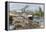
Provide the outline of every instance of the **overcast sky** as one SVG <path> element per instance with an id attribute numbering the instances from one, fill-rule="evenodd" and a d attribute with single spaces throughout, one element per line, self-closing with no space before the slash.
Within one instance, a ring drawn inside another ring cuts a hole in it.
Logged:
<path id="1" fill-rule="evenodd" d="M 26 10 L 30 10 L 34 11 L 39 9 L 40 6 L 44 12 L 44 5 L 34 4 L 28 4 L 16 3 L 8 3 L 8 11 L 10 8 L 10 11 L 13 11 L 18 10 L 18 12 L 20 8 L 21 9 L 25 7 L 27 5 L 30 7 L 26 8 Z"/>

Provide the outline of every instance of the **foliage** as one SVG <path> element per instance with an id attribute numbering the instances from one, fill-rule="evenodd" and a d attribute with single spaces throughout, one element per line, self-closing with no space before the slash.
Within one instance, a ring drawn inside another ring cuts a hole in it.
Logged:
<path id="1" fill-rule="evenodd" d="M 39 11 L 36 11 L 35 14 L 32 15 L 36 16 L 34 15 L 38 16 L 42 16 L 40 17 L 44 16 L 44 13 L 40 7 L 39 6 Z"/>

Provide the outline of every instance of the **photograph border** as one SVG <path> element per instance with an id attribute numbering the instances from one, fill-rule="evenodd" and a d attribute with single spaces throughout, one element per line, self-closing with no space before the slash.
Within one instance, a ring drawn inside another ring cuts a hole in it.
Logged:
<path id="1" fill-rule="evenodd" d="M 8 23 L 8 14 L 7 16 L 8 12 L 8 3 L 16 3 L 27 4 L 35 4 L 44 5 L 44 13 L 45 11 L 45 3 L 36 3 L 24 2 L 18 2 L 6 1 L 5 4 L 5 30 L 9 31 L 8 30 L 8 25 L 7 27 Z M 45 26 L 45 12 L 44 14 L 44 26 Z M 45 27 L 44 27 L 44 28 L 45 28 Z"/>

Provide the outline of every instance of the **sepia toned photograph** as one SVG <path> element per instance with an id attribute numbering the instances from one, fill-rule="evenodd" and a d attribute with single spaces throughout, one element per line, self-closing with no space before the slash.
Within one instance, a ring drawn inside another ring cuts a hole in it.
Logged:
<path id="1" fill-rule="evenodd" d="M 44 3 L 28 3 L 24 2 L 26 3 L 22 2 L 8 2 L 7 5 L 7 12 L 8 18 L 7 16 L 8 20 L 7 18 L 8 21 L 7 22 L 8 30 L 17 30 L 30 29 L 44 29 L 45 27 L 44 16 L 45 6 L 44 8 Z"/>

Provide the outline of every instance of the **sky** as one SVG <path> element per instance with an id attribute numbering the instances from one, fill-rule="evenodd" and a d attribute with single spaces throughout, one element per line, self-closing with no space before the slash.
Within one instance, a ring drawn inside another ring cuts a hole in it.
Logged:
<path id="1" fill-rule="evenodd" d="M 28 6 L 29 7 L 25 9 L 27 10 L 34 11 L 39 10 L 39 8 L 40 6 L 43 12 L 44 10 L 44 5 L 34 4 L 28 4 L 16 3 L 8 3 L 8 10 L 12 11 L 16 11 L 15 10 L 19 12 L 20 11 L 22 11 L 20 9 L 24 8 L 27 4 Z"/>

